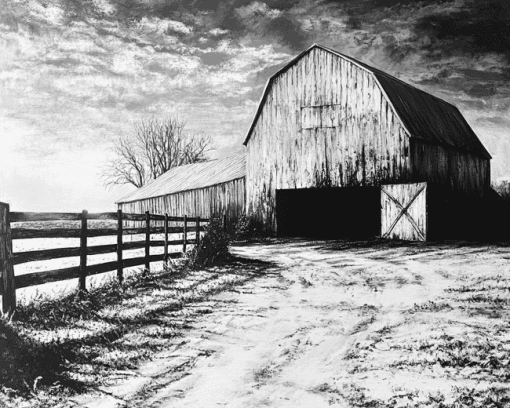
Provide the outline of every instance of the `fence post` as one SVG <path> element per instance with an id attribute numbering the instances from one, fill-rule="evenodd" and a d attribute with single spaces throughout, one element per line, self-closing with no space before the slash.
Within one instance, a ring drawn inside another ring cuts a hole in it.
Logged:
<path id="1" fill-rule="evenodd" d="M 87 217 L 88 213 L 87 210 L 83 210 L 81 216 L 81 223 L 80 246 L 80 261 L 79 284 L 79 292 L 85 292 L 86 290 L 87 262 Z"/>
<path id="2" fill-rule="evenodd" d="M 165 213 L 165 217 L 164 236 L 164 262 L 166 266 L 168 263 L 168 215 L 169 214 Z"/>
<path id="3" fill-rule="evenodd" d="M 145 272 L 150 272 L 150 215 L 149 211 L 146 211 L 146 223 L 145 244 Z"/>
<path id="4" fill-rule="evenodd" d="M 4 203 L 0 203 L 0 258 L 1 286 L 3 286 L 2 297 L 2 313 L 13 313 L 16 306 L 16 292 L 14 270 L 12 260 L 12 239 L 10 225 L 9 204 Z"/>
<path id="5" fill-rule="evenodd" d="M 122 284 L 123 280 L 123 225 L 122 210 L 118 209 L 117 213 L 118 219 L 117 243 L 117 277 L 120 284 Z"/>
<path id="6" fill-rule="evenodd" d="M 187 215 L 184 215 L 183 235 L 183 253 L 187 252 L 186 251 L 187 243 Z"/>
<path id="7" fill-rule="evenodd" d="M 196 246 L 198 247 L 200 240 L 200 218 L 197 214 L 196 223 Z"/>

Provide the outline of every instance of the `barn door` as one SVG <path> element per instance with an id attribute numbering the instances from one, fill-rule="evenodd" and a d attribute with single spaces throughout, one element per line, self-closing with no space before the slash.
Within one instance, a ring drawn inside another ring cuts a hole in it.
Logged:
<path id="1" fill-rule="evenodd" d="M 382 185 L 381 190 L 381 237 L 386 238 L 419 241 L 426 241 L 427 233 L 427 216 L 426 197 L 427 183 L 414 183 L 411 184 Z"/>

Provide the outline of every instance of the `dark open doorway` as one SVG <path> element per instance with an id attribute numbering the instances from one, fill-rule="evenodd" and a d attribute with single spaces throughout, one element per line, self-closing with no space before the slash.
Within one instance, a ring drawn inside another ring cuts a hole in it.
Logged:
<path id="1" fill-rule="evenodd" d="M 376 187 L 346 187 L 342 188 L 317 188 L 276 190 L 276 209 L 277 231 L 279 236 L 292 236 L 326 238 L 366 238 L 380 235 L 381 210 L 380 203 L 380 189 Z"/>

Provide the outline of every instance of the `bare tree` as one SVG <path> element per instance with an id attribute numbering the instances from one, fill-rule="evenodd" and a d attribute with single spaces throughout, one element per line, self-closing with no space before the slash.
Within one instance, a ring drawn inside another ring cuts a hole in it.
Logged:
<path id="1" fill-rule="evenodd" d="M 170 117 L 162 119 L 152 117 L 135 122 L 133 135 L 120 137 L 113 148 L 115 158 L 108 165 L 103 174 L 105 185 L 109 186 L 131 184 L 137 187 L 141 187 L 151 180 L 158 177 L 173 167 L 204 161 L 207 159 L 206 153 L 212 149 L 212 142 L 210 136 L 185 132 L 185 123 L 174 117 Z"/>

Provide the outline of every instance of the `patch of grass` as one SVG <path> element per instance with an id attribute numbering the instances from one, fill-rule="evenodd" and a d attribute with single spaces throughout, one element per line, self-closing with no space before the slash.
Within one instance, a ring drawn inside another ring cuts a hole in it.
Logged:
<path id="1" fill-rule="evenodd" d="M 206 231 L 204 235 L 201 239 L 198 245 L 194 246 L 193 249 L 186 254 L 186 262 L 187 266 L 195 268 L 208 267 L 220 264 L 227 261 L 230 256 L 229 248 L 231 238 L 227 231 L 223 227 L 222 222 L 218 219 L 212 218 L 206 228 Z"/>
<path id="2" fill-rule="evenodd" d="M 261 369 L 255 371 L 253 377 L 254 375 L 254 380 L 257 384 L 261 384 L 265 383 L 267 379 L 271 378 L 273 374 L 271 367 L 267 366 L 269 367 L 264 367 Z"/>
<path id="3" fill-rule="evenodd" d="M 72 294 L 56 299 L 40 297 L 27 305 L 19 307 L 12 321 L 0 320 L 0 406 L 12 407 L 24 405 L 30 407 L 57 406 L 71 394 L 85 389 L 111 383 L 137 367 L 141 360 L 145 360 L 179 342 L 183 332 L 190 327 L 190 323 L 203 314 L 212 312 L 215 308 L 206 304 L 215 293 L 234 290 L 240 285 L 264 273 L 271 263 L 236 259 L 232 259 L 228 265 L 200 270 L 188 270 L 178 265 L 172 270 L 168 269 L 149 273 L 139 272 L 127 277 L 122 285 L 112 280 L 79 296 Z"/>
<path id="4" fill-rule="evenodd" d="M 448 397 L 439 392 L 426 394 L 415 390 L 398 387 L 392 388 L 393 394 L 390 398 L 384 400 L 372 397 L 368 389 L 354 383 L 344 385 L 340 393 L 351 407 L 365 407 L 380 408 L 395 407 L 418 408 L 504 408 L 509 407 L 510 401 L 510 389 L 506 387 L 491 386 L 487 388 L 480 388 L 458 387 L 454 386 L 451 393 Z"/>
<path id="5" fill-rule="evenodd" d="M 0 320 L 0 384 L 8 394 L 13 394 L 19 391 L 25 395 L 35 394 L 39 386 L 50 385 L 57 386 L 62 383 L 71 384 L 62 372 L 65 366 L 65 358 L 59 351 L 57 342 L 46 344 L 26 336 L 21 335 L 10 321 L 3 316 Z"/>
<path id="6" fill-rule="evenodd" d="M 455 387 L 454 391 L 456 395 L 454 401 L 449 404 L 442 405 L 446 408 L 455 408 L 459 407 L 474 408 L 502 408 L 510 406 L 510 388 L 492 386 L 485 389 L 481 389 L 462 387 Z"/>
<path id="7" fill-rule="evenodd" d="M 448 303 L 444 302 L 440 302 L 428 301 L 428 302 L 420 304 L 414 304 L 414 308 L 410 310 L 411 313 L 416 312 L 430 312 L 434 313 L 453 310 L 453 307 Z"/>
<path id="8" fill-rule="evenodd" d="M 313 286 L 313 283 L 301 276 L 300 275 L 299 280 L 302 286 L 306 288 L 307 287 Z"/>
<path id="9" fill-rule="evenodd" d="M 429 366 L 438 365 L 449 370 L 450 374 L 458 378 L 505 380 L 510 380 L 510 346 L 503 341 L 496 338 L 490 340 L 486 337 L 476 336 L 461 338 L 445 334 L 439 337 L 392 346 L 392 349 L 405 350 L 410 353 L 403 353 L 400 359 L 389 366 L 397 368 L 404 368 L 414 366 Z"/>

